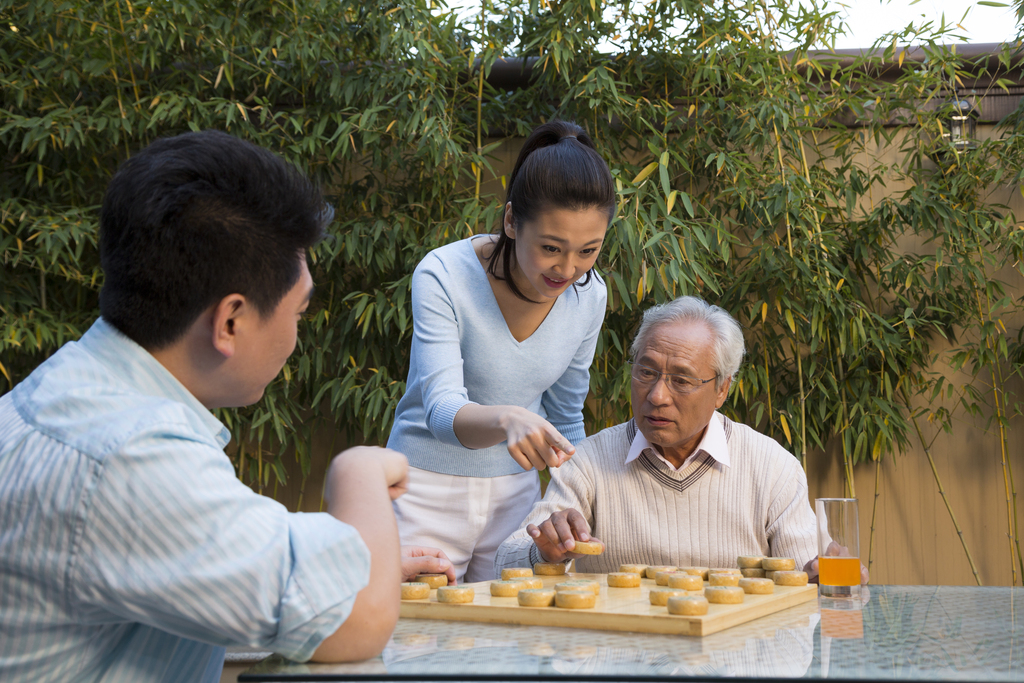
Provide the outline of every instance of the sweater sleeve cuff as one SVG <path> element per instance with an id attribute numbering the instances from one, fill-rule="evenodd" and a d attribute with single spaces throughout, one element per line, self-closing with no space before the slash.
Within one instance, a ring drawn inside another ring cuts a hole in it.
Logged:
<path id="1" fill-rule="evenodd" d="M 438 440 L 447 445 L 458 446 L 462 445 L 455 433 L 454 426 L 454 419 L 457 413 L 463 406 L 473 402 L 460 395 L 452 395 L 441 400 L 434 407 L 430 417 L 430 431 Z"/>
<path id="2" fill-rule="evenodd" d="M 566 424 L 554 424 L 555 428 L 568 440 L 575 446 L 586 438 L 584 427 L 584 423 L 581 421 L 576 423 Z"/>
<path id="3" fill-rule="evenodd" d="M 531 566 L 541 563 L 547 563 L 547 561 L 541 556 L 538 548 L 535 543 L 531 543 L 529 554 L 529 559 Z M 572 560 L 566 560 L 562 562 L 568 570 L 569 565 Z"/>

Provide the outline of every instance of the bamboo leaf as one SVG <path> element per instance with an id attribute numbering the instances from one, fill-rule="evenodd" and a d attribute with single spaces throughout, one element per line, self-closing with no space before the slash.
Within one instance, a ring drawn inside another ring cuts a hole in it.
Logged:
<path id="1" fill-rule="evenodd" d="M 789 426 L 785 415 L 781 413 L 779 415 L 780 424 L 783 430 L 786 437 L 788 443 L 792 445 L 793 441 Z"/>
<path id="2" fill-rule="evenodd" d="M 642 169 L 632 181 L 632 185 L 637 185 L 642 182 L 658 168 L 658 162 L 652 162 Z"/>

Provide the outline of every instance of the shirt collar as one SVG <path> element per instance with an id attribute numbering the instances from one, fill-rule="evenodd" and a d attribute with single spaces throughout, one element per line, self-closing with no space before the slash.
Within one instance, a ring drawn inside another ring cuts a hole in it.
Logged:
<path id="1" fill-rule="evenodd" d="M 169 399 L 182 403 L 192 410 L 222 448 L 230 441 L 230 432 L 186 387 L 147 351 L 101 317 L 96 320 L 80 341 L 85 349 L 130 382 L 133 386 L 144 393 Z"/>
<path id="2" fill-rule="evenodd" d="M 721 415 L 715 411 L 702 439 L 693 452 L 686 459 L 680 467 L 676 468 L 663 458 L 638 429 L 625 460 L 625 464 L 629 464 L 638 458 L 644 450 L 650 448 L 653 453 L 661 460 L 677 471 L 686 468 L 695 456 L 703 451 L 709 455 L 716 461 L 726 467 L 730 466 L 729 450 Z"/>

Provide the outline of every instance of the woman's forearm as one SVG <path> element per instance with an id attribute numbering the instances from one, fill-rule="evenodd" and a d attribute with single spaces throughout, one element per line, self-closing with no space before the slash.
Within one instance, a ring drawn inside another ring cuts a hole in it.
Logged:
<path id="1" fill-rule="evenodd" d="M 513 411 L 526 411 L 522 408 L 515 406 L 488 406 L 470 403 L 461 407 L 454 418 L 453 429 L 460 442 L 464 447 L 472 449 L 481 449 L 496 445 L 506 440 L 508 420 Z"/>
<path id="2" fill-rule="evenodd" d="M 533 412 L 517 406 L 486 406 L 475 404 L 466 404 L 457 412 L 452 427 L 463 446 L 474 449 L 486 448 L 505 441 L 510 455 L 524 470 L 535 468 L 557 467 L 570 458 L 575 451 L 571 443 L 546 420 Z"/>

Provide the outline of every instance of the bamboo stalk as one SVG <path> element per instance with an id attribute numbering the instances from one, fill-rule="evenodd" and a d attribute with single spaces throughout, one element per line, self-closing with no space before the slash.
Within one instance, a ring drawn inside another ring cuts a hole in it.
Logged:
<path id="1" fill-rule="evenodd" d="M 130 77 L 136 101 L 136 109 L 141 105 L 141 97 L 139 88 L 135 76 L 131 56 L 128 52 L 127 45 L 127 41 L 124 26 L 123 18 L 120 6 L 120 1 L 118 0 L 115 4 L 117 12 L 122 38 L 125 38 L 126 48 L 126 60 L 128 64 Z M 132 11 L 130 0 L 126 3 L 130 12 Z"/>
<path id="2" fill-rule="evenodd" d="M 853 469 L 847 441 L 847 434 L 850 428 L 849 415 L 849 410 L 845 388 L 845 380 L 840 382 L 840 391 L 841 401 L 843 408 L 843 418 L 845 422 L 840 431 L 842 439 L 844 477 L 844 487 L 848 497 L 856 498 L 855 487 L 853 476 Z M 840 352 L 838 348 L 834 347 L 836 356 L 836 363 L 838 367 L 838 378 L 843 379 L 845 376 L 845 371 Z"/>
<path id="3" fill-rule="evenodd" d="M 797 359 L 797 363 L 799 386 L 799 396 L 801 416 L 801 460 L 805 475 L 807 474 L 807 457 L 806 434 L 806 398 L 802 373 L 802 358 L 797 347 L 796 343 L 791 341 L 791 347 Z"/>
<path id="4" fill-rule="evenodd" d="M 873 544 L 876 528 L 876 522 L 877 506 L 879 495 L 881 457 L 875 461 L 876 465 L 875 474 L 874 493 L 869 540 L 868 566 L 869 574 L 873 563 Z"/>
<path id="5" fill-rule="evenodd" d="M 978 586 L 982 586 L 983 584 L 961 529 L 947 497 L 938 472 L 930 451 L 930 445 L 926 443 L 916 417 L 911 414 L 911 419 L 913 423 L 921 445 L 927 458 L 939 491 L 964 550 Z M 910 400 L 905 388 L 900 388 L 908 411 L 912 411 L 910 404 Z"/>
<path id="6" fill-rule="evenodd" d="M 773 120 L 773 128 L 775 133 L 778 159 L 780 167 L 780 176 L 783 187 L 786 187 L 786 181 L 781 144 L 781 138 L 778 133 L 777 126 Z M 790 258 L 793 258 L 793 249 L 791 233 L 791 228 L 788 211 L 788 202 L 785 213 L 785 217 L 788 251 Z"/>
<path id="7" fill-rule="evenodd" d="M 258 493 L 262 494 L 264 486 L 263 481 L 263 469 L 262 446 L 260 443 L 257 447 L 258 465 Z"/>
<path id="8" fill-rule="evenodd" d="M 1008 521 L 1008 536 L 1010 544 L 1012 585 L 1016 585 L 1017 577 L 1017 568 L 1013 561 L 1014 549 L 1017 550 L 1018 560 L 1020 560 L 1020 547 L 1016 532 L 1016 520 L 1013 511 L 1015 506 L 1011 494 L 1009 462 L 1007 455 L 1005 426 L 1003 422 L 1003 403 L 999 397 L 1000 390 L 996 385 L 996 373 L 992 369 L 994 399 L 996 403 L 997 419 L 999 426 L 1001 465 L 1003 472 Z M 1024 573 L 1024 563 L 1021 567 Z M 1021 581 L 1024 582 L 1024 574 Z"/>
<path id="9" fill-rule="evenodd" d="M 827 254 L 821 228 L 819 215 L 816 208 L 813 203 L 811 205 L 819 249 Z M 799 136 L 799 143 L 805 178 L 810 189 L 811 182 L 803 137 Z M 827 282 L 831 285 L 831 278 L 827 268 L 824 273 Z M 812 130 L 812 135 L 817 146 L 816 134 Z"/>
<path id="10" fill-rule="evenodd" d="M 1012 485 L 1009 461 L 1007 454 L 1007 438 L 1004 420 L 1005 416 L 1005 403 L 1001 396 L 1003 384 L 1000 371 L 997 375 L 998 363 L 991 363 L 989 367 L 992 383 L 994 405 L 999 433 L 1001 464 L 1004 482 L 1004 491 L 1007 513 L 1008 530 L 1007 534 L 1009 546 L 1011 571 L 1011 585 L 1017 585 L 1017 566 L 1014 562 L 1015 549 L 1022 574 L 1021 579 L 1024 584 L 1024 559 L 1022 559 L 1017 531 L 1015 508 L 1015 495 L 1011 497 L 1011 488 L 1015 490 L 1015 486 Z M 985 316 L 985 308 L 983 308 L 979 288 L 975 287 L 974 291 L 978 310 L 979 320 L 983 327 L 986 322 L 991 322 L 991 301 L 986 290 L 985 298 L 989 315 Z M 997 350 L 990 336 L 986 334 L 985 347 L 994 354 Z M 987 273 L 982 265 L 984 275 L 987 281 Z"/>
<path id="11" fill-rule="evenodd" d="M 484 81 L 484 53 L 481 49 L 478 82 L 478 88 L 476 102 L 476 153 L 478 158 L 475 167 L 475 191 L 474 198 L 479 201 L 480 195 L 482 172 L 482 165 L 479 158 L 482 151 L 482 105 Z M 487 0 L 482 1 L 480 15 L 481 48 L 486 37 L 486 16 Z"/>
<path id="12" fill-rule="evenodd" d="M 1011 491 L 1013 514 L 1013 520 L 1017 553 L 1022 573 L 1022 582 L 1024 582 L 1024 558 L 1022 558 L 1020 543 L 1020 537 L 1018 525 L 1017 495 L 1012 468 L 1012 461 L 1006 457 L 1006 464 L 1009 476 Z"/>

